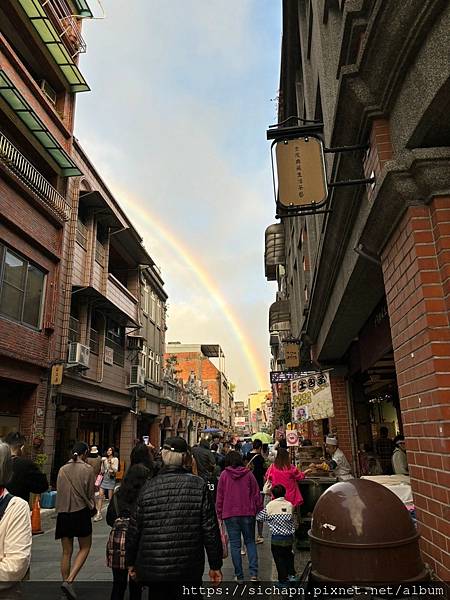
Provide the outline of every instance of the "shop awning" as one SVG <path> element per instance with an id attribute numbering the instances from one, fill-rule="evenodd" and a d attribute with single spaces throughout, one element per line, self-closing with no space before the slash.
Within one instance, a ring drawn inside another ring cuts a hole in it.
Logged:
<path id="1" fill-rule="evenodd" d="M 265 232 L 265 275 L 268 281 L 272 281 L 276 280 L 276 266 L 285 264 L 285 242 L 284 223 L 279 223 L 268 226 Z"/>
<path id="2" fill-rule="evenodd" d="M 55 162 L 60 169 L 60 174 L 67 177 L 72 176 L 78 176 L 82 174 L 65 150 L 61 147 L 38 116 L 17 89 L 3 70 L 0 70 L 0 96 L 16 114 L 33 135 L 35 138 Z"/>
<path id="3" fill-rule="evenodd" d="M 89 91 L 90 89 L 55 28 L 38 0 L 18 0 L 20 4 L 29 18 L 34 28 L 63 74 L 70 87 L 71 93 Z M 79 2 L 80 5 L 87 5 L 86 2 Z M 90 14 L 89 6 L 87 8 Z"/>
<path id="4" fill-rule="evenodd" d="M 278 300 L 271 305 L 269 311 L 269 332 L 280 331 L 289 331 L 291 323 L 290 322 L 291 317 L 290 304 L 289 300 Z"/>
<path id="5" fill-rule="evenodd" d="M 91 18 L 93 18 L 93 14 L 86 0 L 74 0 L 74 3 L 78 10 L 78 14 L 82 17 Z"/>

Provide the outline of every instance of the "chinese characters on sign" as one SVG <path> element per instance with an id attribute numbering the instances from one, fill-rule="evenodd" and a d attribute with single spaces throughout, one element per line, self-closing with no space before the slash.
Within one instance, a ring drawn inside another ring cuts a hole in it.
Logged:
<path id="1" fill-rule="evenodd" d="M 284 140 L 276 144 L 276 155 L 278 186 L 278 201 L 284 206 L 315 206 L 325 202 L 328 192 L 322 144 L 321 140 L 314 137 L 301 137 L 293 140 Z"/>
<path id="2" fill-rule="evenodd" d="M 300 348 L 298 343 L 288 343 L 284 345 L 285 363 L 286 367 L 291 368 L 299 366 L 300 356 Z"/>
<path id="3" fill-rule="evenodd" d="M 311 420 L 319 420 L 334 416 L 334 412 L 329 375 L 328 373 L 319 373 L 315 374 L 310 374 L 304 377 L 291 381 L 291 394 L 292 420 L 295 422 L 301 422 Z"/>

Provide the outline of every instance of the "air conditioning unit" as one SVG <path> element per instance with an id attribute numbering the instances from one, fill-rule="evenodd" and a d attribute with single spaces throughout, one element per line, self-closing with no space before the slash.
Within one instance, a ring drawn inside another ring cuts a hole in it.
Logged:
<path id="1" fill-rule="evenodd" d="M 68 362 L 67 360 L 69 366 L 76 366 L 83 369 L 88 369 L 89 367 L 90 348 L 77 342 L 69 343 Z"/>
<path id="2" fill-rule="evenodd" d="M 145 387 L 145 371 L 143 367 L 138 365 L 132 365 L 130 371 L 130 376 L 129 387 L 137 388 L 141 388 Z"/>
<path id="3" fill-rule="evenodd" d="M 46 80 L 42 80 L 41 83 L 41 89 L 48 99 L 53 105 L 56 105 L 57 96 L 56 92 L 50 85 Z"/>

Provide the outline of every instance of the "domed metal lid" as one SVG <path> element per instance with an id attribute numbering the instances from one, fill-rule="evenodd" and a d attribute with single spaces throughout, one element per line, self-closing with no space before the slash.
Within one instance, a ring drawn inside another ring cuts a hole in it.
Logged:
<path id="1" fill-rule="evenodd" d="M 419 536 L 403 503 L 392 491 L 380 484 L 369 480 L 359 479 L 354 479 L 349 481 L 337 483 L 324 492 L 317 502 L 313 512 L 311 529 L 309 533 L 311 540 L 320 543 L 335 545 L 370 547 L 392 545 L 397 545 L 415 539 Z"/>

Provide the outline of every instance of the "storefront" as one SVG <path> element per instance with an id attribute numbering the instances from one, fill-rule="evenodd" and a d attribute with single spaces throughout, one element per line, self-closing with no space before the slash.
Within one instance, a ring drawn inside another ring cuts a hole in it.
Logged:
<path id="1" fill-rule="evenodd" d="M 76 441 L 85 441 L 89 446 L 96 445 L 102 454 L 110 446 L 114 446 L 116 452 L 120 452 L 121 419 L 124 411 L 121 407 L 97 403 L 65 396 L 61 396 L 58 400 L 56 413 L 55 452 L 52 473 L 52 481 L 56 478 L 59 467 L 69 459 L 71 450 Z"/>
<path id="2" fill-rule="evenodd" d="M 383 298 L 362 329 L 357 340 L 351 346 L 349 358 L 350 381 L 356 441 L 359 452 L 371 452 L 376 453 L 377 443 L 381 436 L 380 429 L 387 428 L 387 437 L 391 440 L 403 430 L 397 383 L 397 378 L 392 347 L 391 331 L 386 302 Z"/>
<path id="3" fill-rule="evenodd" d="M 27 435 L 31 434 L 32 419 L 34 416 L 36 400 L 36 385 L 24 383 L 6 379 L 0 379 L 0 439 L 7 435 L 9 432 L 20 431 Z"/>

